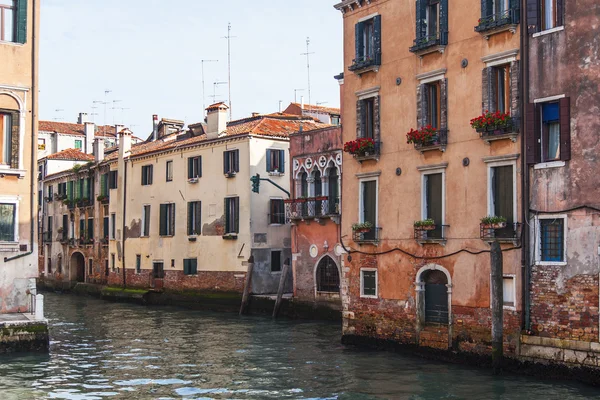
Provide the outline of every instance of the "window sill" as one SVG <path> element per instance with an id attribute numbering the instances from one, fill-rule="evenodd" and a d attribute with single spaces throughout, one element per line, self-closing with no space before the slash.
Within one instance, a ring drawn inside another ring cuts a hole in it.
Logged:
<path id="1" fill-rule="evenodd" d="M 19 47 L 22 47 L 26 44 L 18 43 L 19 42 L 4 41 L 0 40 L 0 45 L 7 45 Z"/>
<path id="2" fill-rule="evenodd" d="M 503 25 L 497 26 L 486 29 L 482 28 L 481 27 L 479 31 L 476 26 L 474 30 L 480 33 L 484 39 L 488 40 L 492 35 L 508 31 L 513 34 L 515 34 L 517 29 L 517 24 L 505 24 Z"/>
<path id="3" fill-rule="evenodd" d="M 562 262 L 555 261 L 557 262 L 549 261 L 536 261 L 536 265 L 539 266 L 566 266 L 567 264 L 567 262 L 561 261 Z"/>
<path id="4" fill-rule="evenodd" d="M 268 172 L 268 175 L 271 176 L 279 177 L 280 176 L 284 176 L 284 173 L 280 172 Z"/>
<path id="5" fill-rule="evenodd" d="M 550 29 L 539 32 L 533 33 L 532 37 L 538 37 L 561 31 L 565 30 L 564 29 L 564 26 L 558 26 L 560 27 L 555 27 Z"/>
<path id="6" fill-rule="evenodd" d="M 7 175 L 16 175 L 20 178 L 24 178 L 26 174 L 27 170 L 12 169 L 8 167 L 4 166 L 0 166 L 0 177 L 3 177 Z"/>
<path id="7" fill-rule="evenodd" d="M 441 54 L 443 54 L 445 50 L 446 45 L 436 44 L 430 44 L 432 45 L 424 46 L 413 46 L 408 50 L 412 52 L 416 55 L 422 58 L 425 55 L 433 53 L 438 52 Z"/>
<path id="8" fill-rule="evenodd" d="M 437 239 L 431 238 L 429 239 L 418 239 L 416 240 L 419 245 L 430 244 L 435 244 L 443 246 L 445 246 L 447 241 L 446 239 Z"/>
<path id="9" fill-rule="evenodd" d="M 505 310 L 516 311 L 516 307 L 515 306 L 503 305 L 503 309 Z"/>
<path id="10" fill-rule="evenodd" d="M 237 240 L 238 236 L 238 234 L 236 233 L 227 233 L 222 236 L 222 238 L 225 240 Z"/>
<path id="11" fill-rule="evenodd" d="M 360 297 L 363 298 L 374 299 L 378 299 L 378 296 L 374 295 L 362 295 L 361 293 Z"/>
<path id="12" fill-rule="evenodd" d="M 481 138 L 486 144 L 490 145 L 492 141 L 496 141 L 506 139 L 510 139 L 514 144 L 517 140 L 518 134 L 518 132 L 513 132 L 511 133 L 495 134 L 485 133 L 481 134 Z"/>
<path id="13" fill-rule="evenodd" d="M 534 169 L 543 169 L 556 168 L 565 166 L 565 161 L 553 161 L 549 162 L 539 163 L 534 165 Z"/>
<path id="14" fill-rule="evenodd" d="M 174 235 L 159 235 L 160 238 L 170 238 L 174 237 Z"/>
<path id="15" fill-rule="evenodd" d="M 348 69 L 352 72 L 359 76 L 365 73 L 370 72 L 378 72 L 380 67 L 380 65 L 371 65 L 363 67 L 358 67 L 350 66 Z"/>
<path id="16" fill-rule="evenodd" d="M 229 172 L 231 173 L 226 173 L 223 175 L 227 178 L 235 178 L 236 174 L 234 171 L 233 173 Z"/>

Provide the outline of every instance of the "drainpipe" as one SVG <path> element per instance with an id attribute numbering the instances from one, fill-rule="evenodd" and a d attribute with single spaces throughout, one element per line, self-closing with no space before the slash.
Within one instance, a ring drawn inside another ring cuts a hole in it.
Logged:
<path id="1" fill-rule="evenodd" d="M 124 169 L 123 174 L 124 172 L 123 203 L 123 212 L 122 235 L 122 255 L 123 277 L 123 288 L 126 289 L 126 275 L 125 252 L 125 239 L 126 217 L 126 211 L 127 199 L 126 195 L 127 191 L 127 160 L 124 160 Z"/>
<path id="2" fill-rule="evenodd" d="M 529 256 L 530 258 L 529 243 L 530 239 L 528 226 L 529 216 L 529 168 L 526 158 L 526 106 L 529 100 L 529 86 L 527 83 L 529 79 L 529 57 L 528 50 L 529 40 L 527 22 L 527 0 L 521 0 L 520 29 L 520 48 L 521 46 L 520 80 L 521 106 L 520 104 L 521 120 L 520 126 L 521 130 L 521 164 L 522 178 L 521 182 L 523 227 L 522 234 L 522 309 L 524 312 L 521 319 L 526 330 L 530 330 L 530 267 Z"/>
<path id="3" fill-rule="evenodd" d="M 35 125 L 36 113 L 36 94 L 37 90 L 36 83 L 36 73 L 37 73 L 35 61 L 36 37 L 36 0 L 32 1 L 32 43 L 31 41 L 32 49 L 31 61 L 32 65 L 31 69 L 32 75 L 32 88 L 31 92 L 32 100 L 31 108 L 32 112 L 31 135 L 31 143 L 30 190 L 30 229 L 29 252 L 24 253 L 11 257 L 4 257 L 4 262 L 16 260 L 33 254 L 34 245 L 35 223 L 36 225 L 35 212 L 36 202 L 37 202 L 35 194 L 36 188 L 36 156 L 35 158 L 36 151 L 35 147 L 37 143 L 35 143 L 36 131 Z"/>

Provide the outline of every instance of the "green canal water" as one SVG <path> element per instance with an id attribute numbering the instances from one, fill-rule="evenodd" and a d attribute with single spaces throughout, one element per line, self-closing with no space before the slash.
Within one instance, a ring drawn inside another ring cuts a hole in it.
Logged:
<path id="1" fill-rule="evenodd" d="M 497 378 L 487 371 L 435 362 L 391 353 L 362 350 L 340 345 L 340 327 L 336 324 L 319 322 L 273 321 L 269 318 L 191 311 L 167 307 L 145 307 L 133 305 L 108 303 L 97 299 L 46 293 L 45 306 L 50 325 L 51 344 L 49 355 L 0 356 L 0 399 L 270 399 L 584 399 L 600 397 L 600 390 L 569 382 L 547 381 L 512 375 Z"/>

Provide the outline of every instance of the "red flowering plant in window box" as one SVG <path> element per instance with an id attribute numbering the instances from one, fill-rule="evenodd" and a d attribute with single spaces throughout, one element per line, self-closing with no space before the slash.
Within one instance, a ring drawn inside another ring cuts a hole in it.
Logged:
<path id="1" fill-rule="evenodd" d="M 407 138 L 407 143 L 410 144 L 412 143 L 416 145 L 430 145 L 435 143 L 438 137 L 438 129 L 431 126 L 430 124 L 419 129 L 412 129 L 406 134 Z"/>
<path id="2" fill-rule="evenodd" d="M 361 157 L 376 153 L 375 152 L 375 141 L 370 138 L 358 138 L 358 139 L 344 143 L 344 151 L 349 153 L 356 157 Z"/>
<path id="3" fill-rule="evenodd" d="M 476 131 L 480 133 L 487 132 L 495 134 L 503 134 L 513 129 L 513 118 L 507 113 L 502 113 L 498 111 L 492 112 L 486 110 L 481 116 L 471 119 L 470 124 Z"/>

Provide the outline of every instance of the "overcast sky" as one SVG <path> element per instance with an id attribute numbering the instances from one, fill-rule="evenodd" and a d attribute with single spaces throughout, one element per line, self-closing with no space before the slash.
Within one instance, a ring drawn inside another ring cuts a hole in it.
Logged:
<path id="1" fill-rule="evenodd" d="M 102 124 L 104 120 L 104 104 L 95 104 L 98 108 L 92 110 L 93 101 L 106 101 L 106 124 L 121 123 L 131 127 L 135 134 L 145 138 L 151 130 L 151 115 L 184 120 L 188 124 L 200 121 L 202 117 L 202 93 L 201 60 L 215 59 L 219 62 L 204 64 L 206 104 L 212 103 L 213 81 L 227 81 L 227 25 L 232 24 L 231 55 L 232 64 L 231 73 L 233 119 L 243 118 L 254 112 L 267 113 L 277 111 L 280 99 L 284 108 L 294 99 L 294 89 L 305 89 L 297 95 L 304 95 L 308 104 L 306 56 L 306 38 L 310 36 L 311 66 L 311 103 L 322 102 L 329 106 L 339 107 L 339 87 L 333 76 L 342 71 L 342 15 L 332 7 L 335 2 L 323 0 L 303 0 L 299 2 L 284 0 L 222 0 L 218 1 L 196 0 L 43 0 L 42 5 L 40 59 L 40 119 L 75 122 L 79 112 L 96 112 L 95 123 Z M 227 85 L 219 85 L 216 90 L 217 100 L 227 100 Z M 105 90 L 113 91 L 105 96 Z"/>

